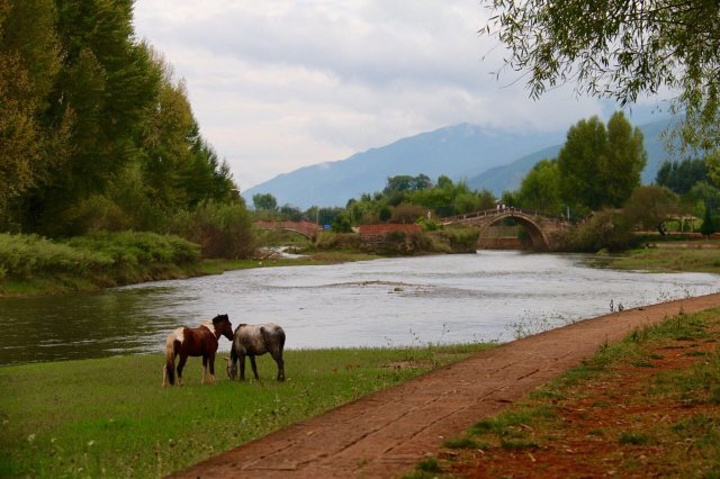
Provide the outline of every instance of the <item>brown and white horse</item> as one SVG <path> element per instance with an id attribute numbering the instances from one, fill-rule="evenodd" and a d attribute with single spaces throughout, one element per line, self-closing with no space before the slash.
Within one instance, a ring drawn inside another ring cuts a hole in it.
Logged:
<path id="1" fill-rule="evenodd" d="M 175 385 L 175 359 L 179 354 L 180 358 L 177 368 L 178 384 L 183 386 L 182 371 L 189 356 L 203 356 L 203 372 L 201 384 L 205 383 L 205 375 L 209 365 L 210 383 L 215 384 L 214 369 L 215 358 L 218 347 L 218 341 L 221 335 L 225 336 L 228 340 L 233 341 L 233 330 L 227 314 L 223 314 L 203 323 L 198 327 L 194 328 L 182 327 L 176 329 L 167 338 L 165 351 L 166 363 L 163 368 L 163 388 L 168 384 Z"/>

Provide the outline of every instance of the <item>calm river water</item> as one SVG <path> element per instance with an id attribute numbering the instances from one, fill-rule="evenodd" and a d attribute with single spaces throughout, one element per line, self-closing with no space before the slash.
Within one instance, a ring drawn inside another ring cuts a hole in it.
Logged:
<path id="1" fill-rule="evenodd" d="M 251 269 L 187 280 L 156 282 L 102 291 L 37 298 L 0 300 L 0 364 L 79 359 L 162 351 L 165 335 L 178 325 L 194 325 L 217 314 L 228 313 L 233 324 L 277 322 L 285 328 L 288 338 L 286 348 L 369 347 L 512 340 L 519 336 L 610 312 L 610 301 L 628 308 L 679 298 L 720 292 L 720 276 L 709 274 L 653 274 L 602 269 L 589 265 L 595 259 L 589 256 L 480 251 L 477 255 L 452 255 L 386 259 L 329 266 L 300 266 Z M 227 351 L 230 343 L 223 338 L 219 349 Z"/>

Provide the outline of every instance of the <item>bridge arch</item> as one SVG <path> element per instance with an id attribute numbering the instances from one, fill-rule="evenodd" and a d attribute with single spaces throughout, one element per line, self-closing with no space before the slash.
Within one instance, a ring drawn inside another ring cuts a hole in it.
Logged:
<path id="1" fill-rule="evenodd" d="M 568 222 L 556 218 L 552 218 L 516 209 L 506 209 L 502 210 L 487 210 L 443 219 L 443 225 L 461 224 L 478 227 L 481 235 L 489 227 L 507 218 L 511 218 L 524 226 L 535 248 L 541 250 L 548 251 L 552 249 L 551 235 L 555 232 L 568 226 Z"/>
<path id="2" fill-rule="evenodd" d="M 318 232 L 321 228 L 316 224 L 306 221 L 266 221 L 260 220 L 253 223 L 256 228 L 267 229 L 280 229 L 295 233 L 304 236 L 310 240 L 314 240 Z"/>
<path id="3" fill-rule="evenodd" d="M 525 227 L 525 230 L 530 238 L 534 248 L 539 250 L 548 251 L 550 250 L 550 241 L 547 235 L 538 223 L 525 215 L 514 214 L 510 211 L 509 213 L 497 215 L 495 218 L 478 226 L 480 236 L 492 226 L 508 218 L 512 218 L 518 223 Z"/>

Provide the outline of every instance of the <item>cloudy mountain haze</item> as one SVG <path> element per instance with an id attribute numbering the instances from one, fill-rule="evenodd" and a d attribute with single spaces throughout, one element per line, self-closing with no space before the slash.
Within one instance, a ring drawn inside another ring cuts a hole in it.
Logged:
<path id="1" fill-rule="evenodd" d="M 275 0 L 268 2 L 241 0 L 135 0 L 135 24 L 137 37 L 148 40 L 174 66 L 176 77 L 185 79 L 189 96 L 203 135 L 229 164 L 242 191 L 277 176 L 307 166 L 334 161 L 408 137 L 467 122 L 493 132 L 563 135 L 571 124 L 596 114 L 606 120 L 616 106 L 596 99 L 576 97 L 571 86 L 562 86 L 537 101 L 529 100 L 522 78 L 507 71 L 498 82 L 495 73 L 502 69 L 504 50 L 490 39 L 477 35 L 488 14 L 477 0 L 347 0 Z"/>

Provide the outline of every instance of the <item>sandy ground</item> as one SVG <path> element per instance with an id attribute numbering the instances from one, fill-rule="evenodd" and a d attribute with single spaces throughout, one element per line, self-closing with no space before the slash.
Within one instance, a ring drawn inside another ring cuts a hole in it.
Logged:
<path id="1" fill-rule="evenodd" d="M 457 435 L 480 420 L 492 416 L 533 389 L 580 363 L 604 344 L 618 341 L 638 327 L 657 323 L 680 312 L 689 313 L 720 306 L 720 293 L 628 310 L 582 321 L 572 325 L 506 344 L 492 350 L 479 353 L 466 360 L 340 407 L 320 416 L 301 422 L 198 464 L 171 477 L 188 478 L 228 478 L 232 477 L 281 478 L 353 477 L 382 478 L 396 477 L 413 469 L 417 461 L 441 448 L 443 441 Z"/>

